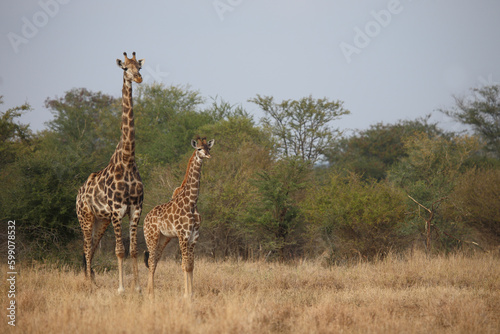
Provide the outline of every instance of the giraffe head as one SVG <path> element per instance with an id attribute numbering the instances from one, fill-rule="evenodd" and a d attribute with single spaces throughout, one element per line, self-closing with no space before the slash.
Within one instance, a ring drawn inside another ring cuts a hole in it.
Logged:
<path id="1" fill-rule="evenodd" d="M 214 144 L 215 140 L 213 139 L 207 142 L 206 138 L 205 137 L 201 138 L 198 136 L 197 138 L 192 140 L 191 143 L 192 147 L 197 150 L 196 151 L 196 155 L 201 159 L 207 158 L 208 160 L 211 156 L 210 155 L 210 150 Z"/>
<path id="2" fill-rule="evenodd" d="M 124 70 L 124 78 L 128 81 L 134 81 L 137 83 L 142 83 L 142 77 L 139 72 L 142 67 L 144 63 L 144 59 L 137 60 L 135 52 L 133 52 L 133 57 L 128 59 L 126 51 L 124 54 L 123 52 L 125 58 L 124 62 L 119 59 L 116 60 L 118 66 Z"/>

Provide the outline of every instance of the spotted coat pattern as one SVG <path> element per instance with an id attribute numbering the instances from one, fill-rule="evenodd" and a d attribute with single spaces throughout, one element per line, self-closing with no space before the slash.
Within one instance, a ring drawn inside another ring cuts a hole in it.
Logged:
<path id="1" fill-rule="evenodd" d="M 214 143 L 214 139 L 207 142 L 203 137 L 192 141 L 192 145 L 195 149 L 189 161 L 183 184 L 175 190 L 172 199 L 167 203 L 156 206 L 146 215 L 144 222 L 144 234 L 148 249 L 145 260 L 146 264 L 149 268 L 148 292 L 152 298 L 154 294 L 154 275 L 158 262 L 165 247 L 172 238 L 178 238 L 182 256 L 182 267 L 185 278 L 185 297 L 192 297 L 192 277 L 194 266 L 194 248 L 198 239 L 201 218 L 197 208 L 197 202 L 199 193 L 202 162 L 205 158 L 210 158 L 210 150 Z"/>
<path id="2" fill-rule="evenodd" d="M 133 264 L 134 283 L 136 290 L 140 290 L 138 279 L 137 252 L 137 228 L 142 210 L 143 196 L 143 186 L 135 160 L 135 132 L 132 97 L 132 82 L 141 83 L 142 78 L 139 72 L 145 59 L 136 60 L 135 51 L 132 58 L 128 58 L 126 52 L 124 61 L 117 59 L 118 66 L 123 69 L 122 107 L 121 138 L 109 163 L 103 170 L 91 174 L 78 192 L 76 200 L 76 208 L 77 214 L 83 234 L 84 244 L 84 258 L 85 272 L 90 286 L 93 279 L 91 264 L 95 251 L 107 227 L 111 222 L 114 229 L 116 242 L 115 251 L 118 260 L 119 278 L 119 292 L 124 292 L 123 279 L 123 261 L 125 250 L 122 239 L 122 218 L 128 214 L 130 221 L 130 254 Z"/>

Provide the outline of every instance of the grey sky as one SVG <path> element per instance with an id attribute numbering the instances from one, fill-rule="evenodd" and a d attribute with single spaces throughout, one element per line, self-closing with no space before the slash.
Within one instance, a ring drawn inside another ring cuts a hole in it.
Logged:
<path id="1" fill-rule="evenodd" d="M 453 106 L 452 94 L 466 95 L 471 87 L 500 82 L 500 0 L 384 0 L 380 1 L 274 0 L 234 0 L 140 1 L 27 0 L 21 1 L 5 0 L 0 3 L 0 95 L 4 96 L 3 110 L 29 102 L 34 109 L 21 119 L 39 131 L 52 116 L 43 106 L 46 98 L 62 97 L 67 90 L 82 87 L 120 97 L 123 75 L 114 62 L 125 51 L 146 59 L 142 73 L 147 82 L 159 81 L 167 85 L 189 85 L 207 98 L 218 96 L 233 104 L 241 104 L 258 120 L 262 115 L 256 105 L 246 102 L 257 94 L 274 96 L 277 101 L 310 96 L 343 101 L 352 114 L 344 117 L 337 125 L 342 128 L 365 128 L 378 122 L 391 123 L 401 119 L 415 119 L 439 108 Z M 435 120 L 446 122 L 443 116 L 436 113 Z"/>

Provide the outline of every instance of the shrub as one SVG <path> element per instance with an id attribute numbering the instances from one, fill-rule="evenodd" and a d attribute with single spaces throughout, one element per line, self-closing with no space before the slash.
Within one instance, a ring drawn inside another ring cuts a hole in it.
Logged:
<path id="1" fill-rule="evenodd" d="M 332 259 L 336 261 L 354 255 L 360 255 L 366 258 L 371 258 L 377 255 L 382 254 L 395 247 L 400 247 L 402 241 L 397 231 L 398 226 L 405 219 L 405 194 L 393 187 L 387 182 L 379 182 L 372 180 L 367 182 L 363 181 L 359 175 L 353 174 L 346 176 L 341 176 L 337 174 L 332 174 L 329 180 L 324 186 L 311 189 L 302 209 L 305 218 L 318 234 L 319 232 L 332 251 Z"/>
<path id="2" fill-rule="evenodd" d="M 468 226 L 478 230 L 484 233 L 496 242 L 500 241 L 500 169 L 481 170 L 471 169 L 465 173 L 458 179 L 456 187 L 450 195 L 445 207 L 443 207 L 443 214 L 446 219 L 460 223 L 464 223 Z"/>

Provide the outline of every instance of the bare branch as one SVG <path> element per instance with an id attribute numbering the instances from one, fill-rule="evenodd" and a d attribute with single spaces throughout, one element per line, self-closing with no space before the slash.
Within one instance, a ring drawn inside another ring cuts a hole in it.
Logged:
<path id="1" fill-rule="evenodd" d="M 414 198 L 409 195 L 407 195 L 408 197 L 414 201 L 414 202 L 427 211 L 431 214 L 432 214 L 432 211 L 427 208 L 414 199 Z"/>

